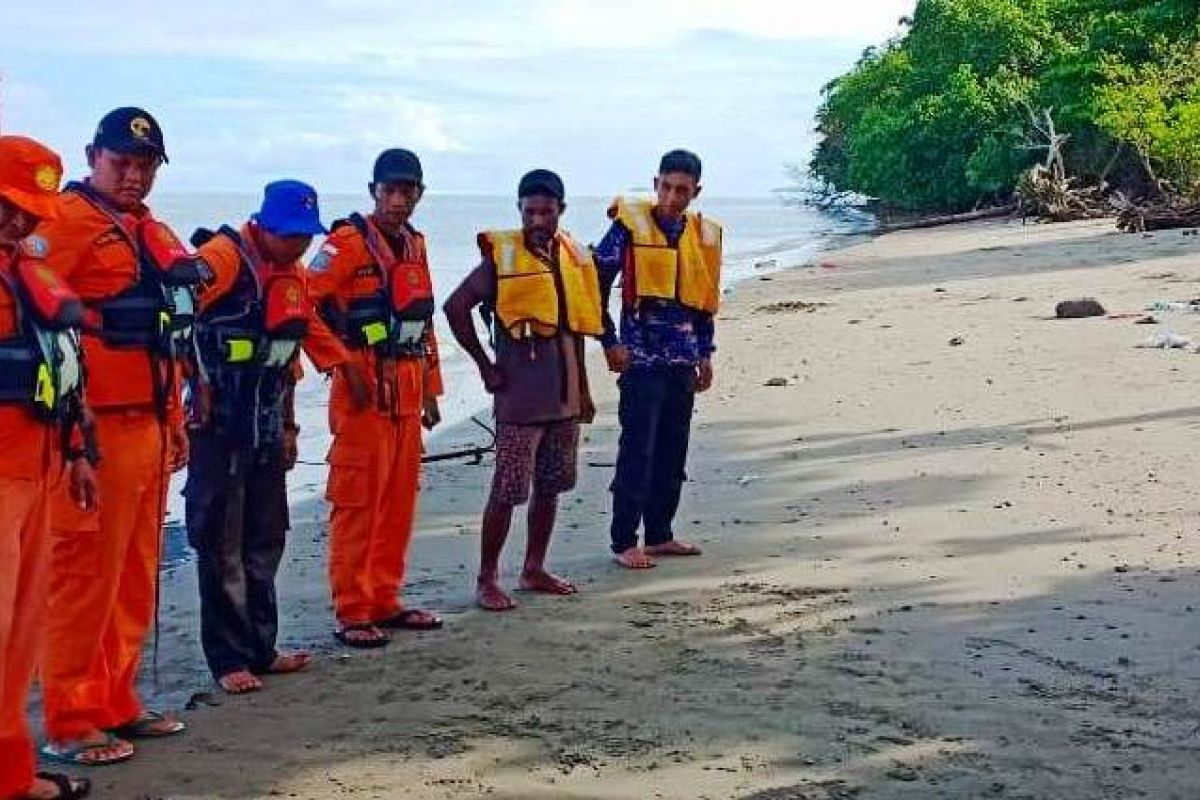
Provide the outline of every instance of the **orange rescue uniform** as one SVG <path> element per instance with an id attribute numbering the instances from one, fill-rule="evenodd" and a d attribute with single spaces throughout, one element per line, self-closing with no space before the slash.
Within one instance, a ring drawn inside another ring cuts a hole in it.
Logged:
<path id="1" fill-rule="evenodd" d="M 379 623 L 402 612 L 400 598 L 413 529 L 421 461 L 421 417 L 425 395 L 441 396 L 443 390 L 432 321 L 424 327 L 421 347 L 414 355 L 384 356 L 379 348 L 348 338 L 352 360 L 360 366 L 372 387 L 370 408 L 362 412 L 354 411 L 345 379 L 339 374 L 334 377 L 328 413 L 334 441 L 327 457 L 330 468 L 326 496 L 331 505 L 330 582 L 336 617 L 344 625 Z M 392 294 L 393 281 L 428 285 L 428 266 L 423 236 L 409 227 L 398 242 L 389 243 L 373 223 L 366 220 L 369 241 L 352 223 L 337 224 L 310 267 L 310 295 L 317 306 L 331 311 L 334 318 L 346 313 L 355 301 Z"/>
<path id="2" fill-rule="evenodd" d="M 143 641 L 154 618 L 162 526 L 168 482 L 168 426 L 183 426 L 174 365 L 155 363 L 145 350 L 108 347 L 98 336 L 84 333 L 83 347 L 89 373 L 89 400 L 95 412 L 97 438 L 104 454 L 97 470 L 98 509 L 83 512 L 71 501 L 65 480 L 56 487 L 51 503 L 51 572 L 43 676 L 45 731 L 53 741 L 71 741 L 136 720 L 143 710 L 135 685 Z M 77 192 L 63 193 L 60 219 L 41 224 L 37 232 L 50 243 L 46 261 L 87 305 L 106 300 L 133 286 L 138 277 L 138 255 L 111 218 Z M 150 212 L 144 208 L 123 217 L 131 224 L 148 217 Z M 162 409 L 156 407 L 156 379 L 160 389 Z"/>
<path id="3" fill-rule="evenodd" d="M 48 543 L 48 499 L 51 476 L 62 469 L 54 427 L 36 416 L 31 406 L 0 404 L 0 515 L 0 798 L 22 797 L 33 781 L 35 764 L 34 746 L 25 717 L 29 688 L 39 655 L 46 615 L 46 584 Z M 17 300 L 4 281 L 0 281 L 0 341 L 19 334 Z M 0 252 L 0 269 L 9 274 L 14 262 Z"/>

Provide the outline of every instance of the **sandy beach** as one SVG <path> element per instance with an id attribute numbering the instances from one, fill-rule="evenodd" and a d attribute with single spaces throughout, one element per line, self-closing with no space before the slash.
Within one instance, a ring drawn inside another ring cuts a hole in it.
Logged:
<path id="1" fill-rule="evenodd" d="M 587 434 L 579 489 L 565 500 L 552 560 L 583 592 L 567 600 L 524 596 L 514 613 L 490 616 L 471 607 L 478 519 L 490 466 L 436 465 L 427 472 L 418 537 L 411 556 L 410 602 L 445 612 L 444 632 L 399 636 L 385 652 L 349 652 L 333 646 L 326 586 L 324 507 L 297 506 L 281 587 L 285 643 L 316 648 L 321 658 L 305 675 L 269 680 L 267 690 L 248 697 L 200 696 L 185 716 L 192 730 L 178 740 L 145 743 L 133 763 L 94 771 L 97 798 L 380 798 L 820 800 L 851 798 L 1193 798 L 1200 794 L 1200 502 L 1197 498 L 1200 354 L 1135 347 L 1164 329 L 1200 339 L 1200 314 L 1162 312 L 1157 325 L 1134 324 L 1147 302 L 1200 297 L 1200 237 L 1178 232 L 1128 236 L 1099 221 L 1050 226 L 993 223 L 893 234 L 819 257 L 817 264 L 747 281 L 728 299 L 718 327 L 717 386 L 699 402 L 680 534 L 705 546 L 704 558 L 668 562 L 646 574 L 623 572 L 608 559 L 608 483 L 615 452 L 615 393 L 608 373 L 592 370 L 602 412 Z M 193 565 L 174 569 L 164 584 L 158 696 L 176 706 L 212 688 L 200 665 Z M 1052 320 L 1056 301 L 1087 296 L 1099 299 L 1115 318 Z M 475 436 L 461 428 L 441 436 L 438 448 Z M 519 558 L 525 533 L 518 527 L 508 555 Z"/>

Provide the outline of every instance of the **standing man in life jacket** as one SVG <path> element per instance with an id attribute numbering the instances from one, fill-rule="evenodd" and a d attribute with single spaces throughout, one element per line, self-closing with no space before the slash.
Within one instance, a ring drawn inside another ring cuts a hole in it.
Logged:
<path id="1" fill-rule="evenodd" d="M 584 338 L 603 333 L 597 272 L 589 253 L 558 227 L 565 195 L 561 178 L 548 170 L 535 170 L 522 177 L 518 190 L 521 230 L 483 232 L 478 238 L 483 260 L 446 301 L 444 310 L 456 339 L 477 365 L 486 390 L 493 395 L 498 431 L 494 477 L 482 520 L 480 569 L 477 580 L 477 603 L 488 611 L 507 611 L 517 606 L 499 584 L 499 559 L 510 528 L 513 508 L 529 501 L 527 550 L 519 584 L 522 590 L 569 596 L 577 591 L 571 583 L 546 571 L 545 562 L 555 522 L 558 495 L 575 487 L 579 424 L 591 422 L 594 414 L 584 363 Z M 478 339 L 470 312 L 477 307 L 484 308 L 485 318 L 494 317 L 493 338 L 495 361 L 488 356 Z"/>
<path id="2" fill-rule="evenodd" d="M 301 347 L 322 373 L 337 368 L 355 370 L 344 347 L 318 318 L 308 298 L 305 271 L 300 260 L 316 234 L 326 232 L 320 221 L 316 191 L 302 182 L 285 180 L 266 185 L 261 210 L 238 230 L 225 226 L 215 233 L 201 229 L 191 238 L 198 255 L 213 272 L 213 281 L 202 290 L 195 326 L 194 359 L 188 382 L 191 453 L 185 495 L 189 541 L 197 553 L 201 607 L 201 642 L 210 671 L 224 690 L 236 695 L 263 688 L 259 675 L 293 673 L 307 667 L 312 657 L 306 652 L 285 653 L 276 649 L 278 614 L 275 580 L 289 525 L 286 473 L 295 465 L 297 454 L 294 390 L 300 367 L 298 358 Z M 365 393 L 363 378 L 353 374 L 350 379 Z"/>
<path id="3" fill-rule="evenodd" d="M 86 153 L 91 176 L 64 189 L 59 218 L 42 223 L 37 232 L 48 244 L 46 262 L 86 305 L 82 341 L 88 369 L 89 403 L 104 456 L 97 469 L 99 507 L 82 510 L 61 492 L 51 505 L 52 535 L 50 601 L 42 675 L 47 757 L 83 765 L 109 764 L 133 756 L 130 738 L 171 736 L 184 730 L 184 723 L 145 709 L 135 688 L 141 649 L 155 616 L 161 541 L 168 477 L 187 462 L 188 446 L 179 396 L 178 363 L 188 345 L 195 287 L 207 278 L 205 269 L 143 203 L 166 156 L 161 128 L 146 111 L 125 107 L 104 116 Z"/>
<path id="4" fill-rule="evenodd" d="M 613 482 L 612 549 L 618 563 L 633 570 L 655 567 L 655 557 L 700 555 L 700 548 L 675 538 L 674 521 L 683 486 L 695 393 L 708 390 L 713 381 L 714 318 L 719 302 L 722 231 L 717 223 L 687 208 L 700 192 L 701 160 L 693 153 L 676 149 L 663 156 L 655 183 L 656 201 L 616 198 L 609 210 L 612 226 L 595 250 L 605 306 L 617 275 L 622 276 L 622 308 L 619 338 L 606 310 L 604 345 L 609 369 L 619 375 L 619 418 L 621 429 L 615 478 Z M 638 526 L 644 527 L 645 548 L 638 547 Z"/>
<path id="5" fill-rule="evenodd" d="M 424 190 L 422 167 L 415 153 L 393 148 L 378 156 L 368 188 L 374 202 L 374 212 L 339 221 L 310 266 L 310 294 L 326 321 L 350 349 L 353 363 L 365 372 L 370 387 L 369 402 L 362 408 L 351 398 L 349 383 L 335 375 L 328 414 L 333 437 L 326 497 L 331 505 L 329 574 L 337 625 L 335 636 L 346 646 L 364 648 L 384 646 L 389 640 L 387 629 L 429 630 L 442 627 L 442 619 L 427 611 L 404 607 L 400 599 L 413 529 L 422 453 L 422 427 L 430 431 L 440 420 L 438 401 L 442 384 L 432 321 L 435 305 L 424 237 L 409 222 Z"/>
<path id="6" fill-rule="evenodd" d="M 43 239 L 28 236 L 39 221 L 57 217 L 60 157 L 32 139 L 0 135 L 0 454 L 0 626 L 0 800 L 44 798 L 80 798 L 89 794 L 90 782 L 56 774 L 35 772 L 35 752 L 26 717 L 29 688 L 38 659 L 46 617 L 46 584 L 49 550 L 48 490 L 67 458 L 73 499 L 85 509 L 95 504 L 94 451 L 81 448 L 84 440 L 80 355 L 76 328 L 82 320 L 82 305 L 43 262 L 48 246 Z"/>

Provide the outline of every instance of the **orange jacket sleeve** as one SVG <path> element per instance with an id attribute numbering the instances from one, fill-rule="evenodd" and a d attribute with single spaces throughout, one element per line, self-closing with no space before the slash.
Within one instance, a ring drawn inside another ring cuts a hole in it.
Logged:
<path id="1" fill-rule="evenodd" d="M 302 341 L 303 350 L 319 371 L 327 372 L 337 366 L 350 360 L 350 355 L 340 339 L 332 333 L 317 311 L 310 285 L 306 289 L 310 300 L 308 310 L 308 329 Z M 312 280 L 298 261 L 295 268 L 306 276 L 306 284 L 311 284 Z"/>
<path id="2" fill-rule="evenodd" d="M 235 245 L 223 236 L 216 236 L 200 248 L 197 253 L 213 273 L 212 280 L 201 287 L 198 296 L 200 311 L 204 312 L 233 289 L 241 269 L 242 258 Z"/>
<path id="3" fill-rule="evenodd" d="M 314 305 L 318 307 L 329 298 L 343 292 L 352 281 L 356 272 L 361 265 L 355 248 L 349 240 L 350 233 L 344 233 L 348 228 L 339 228 L 330 234 L 310 263 L 307 271 L 308 294 Z"/>

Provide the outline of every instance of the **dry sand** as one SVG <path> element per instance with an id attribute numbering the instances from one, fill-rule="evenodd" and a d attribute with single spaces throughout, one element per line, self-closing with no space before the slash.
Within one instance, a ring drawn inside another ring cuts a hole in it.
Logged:
<path id="1" fill-rule="evenodd" d="M 670 562 L 645 575 L 622 572 L 607 559 L 607 488 L 616 441 L 611 387 L 584 449 L 581 488 L 565 501 L 553 560 L 583 588 L 576 599 L 526 598 L 514 614 L 489 615 L 470 609 L 477 522 L 489 466 L 431 468 L 412 565 L 411 601 L 447 612 L 448 628 L 436 634 L 402 635 L 383 653 L 344 652 L 330 645 L 321 507 L 297 508 L 282 592 L 286 642 L 317 647 L 322 657 L 307 675 L 270 680 L 267 691 L 185 713 L 193 729 L 179 740 L 147 743 L 134 763 L 95 772 L 98 798 L 646 798 L 778 800 L 861 798 L 1194 798 L 1200 795 L 1200 598 L 1196 533 L 1200 354 L 1134 348 L 1157 329 L 1200 335 L 1200 315 L 1163 314 L 1157 327 L 1120 319 L 1049 320 L 1058 299 L 1094 295 L 1113 312 L 1137 312 L 1147 301 L 1200 296 L 1200 238 L 1176 233 L 1117 235 L 1108 221 L 1044 227 L 997 223 L 897 234 L 822 257 L 822 266 L 763 277 L 741 287 L 721 315 L 717 387 L 699 403 L 681 533 L 705 545 L 705 558 Z M 198 666 L 193 570 L 187 565 L 167 581 L 161 672 L 168 701 L 209 688 Z M 509 555 L 519 557 L 524 530 L 517 530 Z"/>

